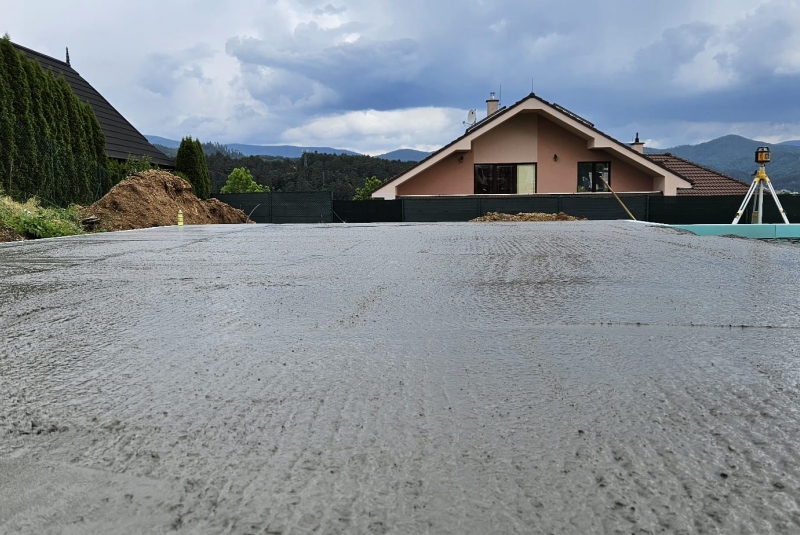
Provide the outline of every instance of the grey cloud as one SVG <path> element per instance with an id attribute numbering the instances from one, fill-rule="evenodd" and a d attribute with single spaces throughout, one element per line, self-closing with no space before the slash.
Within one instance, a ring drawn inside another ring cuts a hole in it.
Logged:
<path id="1" fill-rule="evenodd" d="M 394 84 L 409 84 L 419 76 L 420 46 L 410 38 L 393 41 L 372 41 L 359 40 L 353 43 L 342 43 L 311 51 L 275 50 L 264 42 L 256 39 L 237 39 L 228 42 L 228 52 L 246 65 L 258 65 L 292 74 L 317 83 L 338 95 L 337 103 L 345 109 L 360 109 L 364 107 L 381 107 L 386 105 L 386 93 L 391 91 Z"/>
<path id="2" fill-rule="evenodd" d="M 214 55 L 213 49 L 206 45 L 197 45 L 181 52 L 169 55 L 162 53 L 149 54 L 145 63 L 146 68 L 141 70 L 139 76 L 140 84 L 146 89 L 156 94 L 164 96 L 171 96 L 177 89 L 177 85 L 181 80 L 192 79 L 199 81 L 202 85 L 209 85 L 212 81 L 204 72 L 201 66 L 196 62 Z"/>
<path id="3" fill-rule="evenodd" d="M 347 11 L 347 7 L 337 7 L 327 3 L 324 7 L 315 9 L 314 14 L 318 16 L 327 15 L 338 15 L 343 13 Z"/>

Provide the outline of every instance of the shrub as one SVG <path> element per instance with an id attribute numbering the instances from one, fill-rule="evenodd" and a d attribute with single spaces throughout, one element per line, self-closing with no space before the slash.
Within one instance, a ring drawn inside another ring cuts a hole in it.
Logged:
<path id="1" fill-rule="evenodd" d="M 14 202 L 10 197 L 0 197 L 0 226 L 10 228 L 18 234 L 31 238 L 46 238 L 82 234 L 83 232 L 80 223 L 77 206 L 71 206 L 65 209 L 59 208 L 44 208 L 40 206 L 38 200 L 34 198 L 23 204 Z"/>
<path id="2" fill-rule="evenodd" d="M 270 188 L 256 183 L 252 175 L 248 169 L 244 168 L 235 168 L 230 174 L 226 183 L 219 192 L 223 194 L 236 193 L 266 193 L 270 192 Z"/>

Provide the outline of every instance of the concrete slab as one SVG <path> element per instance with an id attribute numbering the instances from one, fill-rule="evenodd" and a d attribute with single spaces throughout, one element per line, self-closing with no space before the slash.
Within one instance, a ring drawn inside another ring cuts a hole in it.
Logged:
<path id="1" fill-rule="evenodd" d="M 452 224 L 184 226 L 0 245 L 0 533 L 4 534 L 433 533 L 795 533 L 800 507 L 800 284 L 800 246 L 785 242 L 705 238 L 667 228 L 621 222 L 586 221 L 558 223 L 456 223 Z"/>

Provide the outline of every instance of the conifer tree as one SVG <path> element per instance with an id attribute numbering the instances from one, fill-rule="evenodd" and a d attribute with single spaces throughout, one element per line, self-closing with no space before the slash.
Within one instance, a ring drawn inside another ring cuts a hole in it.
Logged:
<path id="1" fill-rule="evenodd" d="M 201 143 L 198 138 L 194 143 L 194 149 L 197 161 L 198 177 L 198 190 L 196 194 L 200 199 L 208 199 L 211 194 L 211 185 L 210 176 L 204 151 Z"/>
<path id="2" fill-rule="evenodd" d="M 11 90 L 11 98 L 3 105 L 9 107 L 12 113 L 15 152 L 9 194 L 20 196 L 27 196 L 33 193 L 32 168 L 37 157 L 35 146 L 35 135 L 31 110 L 31 94 L 21 57 L 13 47 L 9 39 L 1 39 L 0 44 L 0 52 L 3 56 L 5 76 L 10 83 Z"/>
<path id="3" fill-rule="evenodd" d="M 210 195 L 211 184 L 206 160 L 199 140 L 194 140 L 189 136 L 182 139 L 176 155 L 176 165 L 175 170 L 185 175 L 192 186 L 193 191 L 196 196 L 202 199 L 207 199 Z"/>
<path id="4" fill-rule="evenodd" d="M 11 87 L 8 82 L 7 71 L 5 64 L 5 55 L 0 51 L 0 190 L 4 190 L 9 194 L 12 186 L 11 179 L 11 174 L 13 170 L 13 163 L 16 151 L 15 147 L 13 117 L 10 104 L 13 97 Z M 8 39 L 6 38 L 0 40 L 0 47 L 4 46 Z"/>

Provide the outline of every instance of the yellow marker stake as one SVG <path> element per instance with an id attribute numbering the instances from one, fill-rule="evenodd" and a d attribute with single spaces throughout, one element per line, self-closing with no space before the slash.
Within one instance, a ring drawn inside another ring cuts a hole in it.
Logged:
<path id="1" fill-rule="evenodd" d="M 178 226 L 183 226 L 184 224 L 183 212 L 179 208 L 178 217 Z"/>

